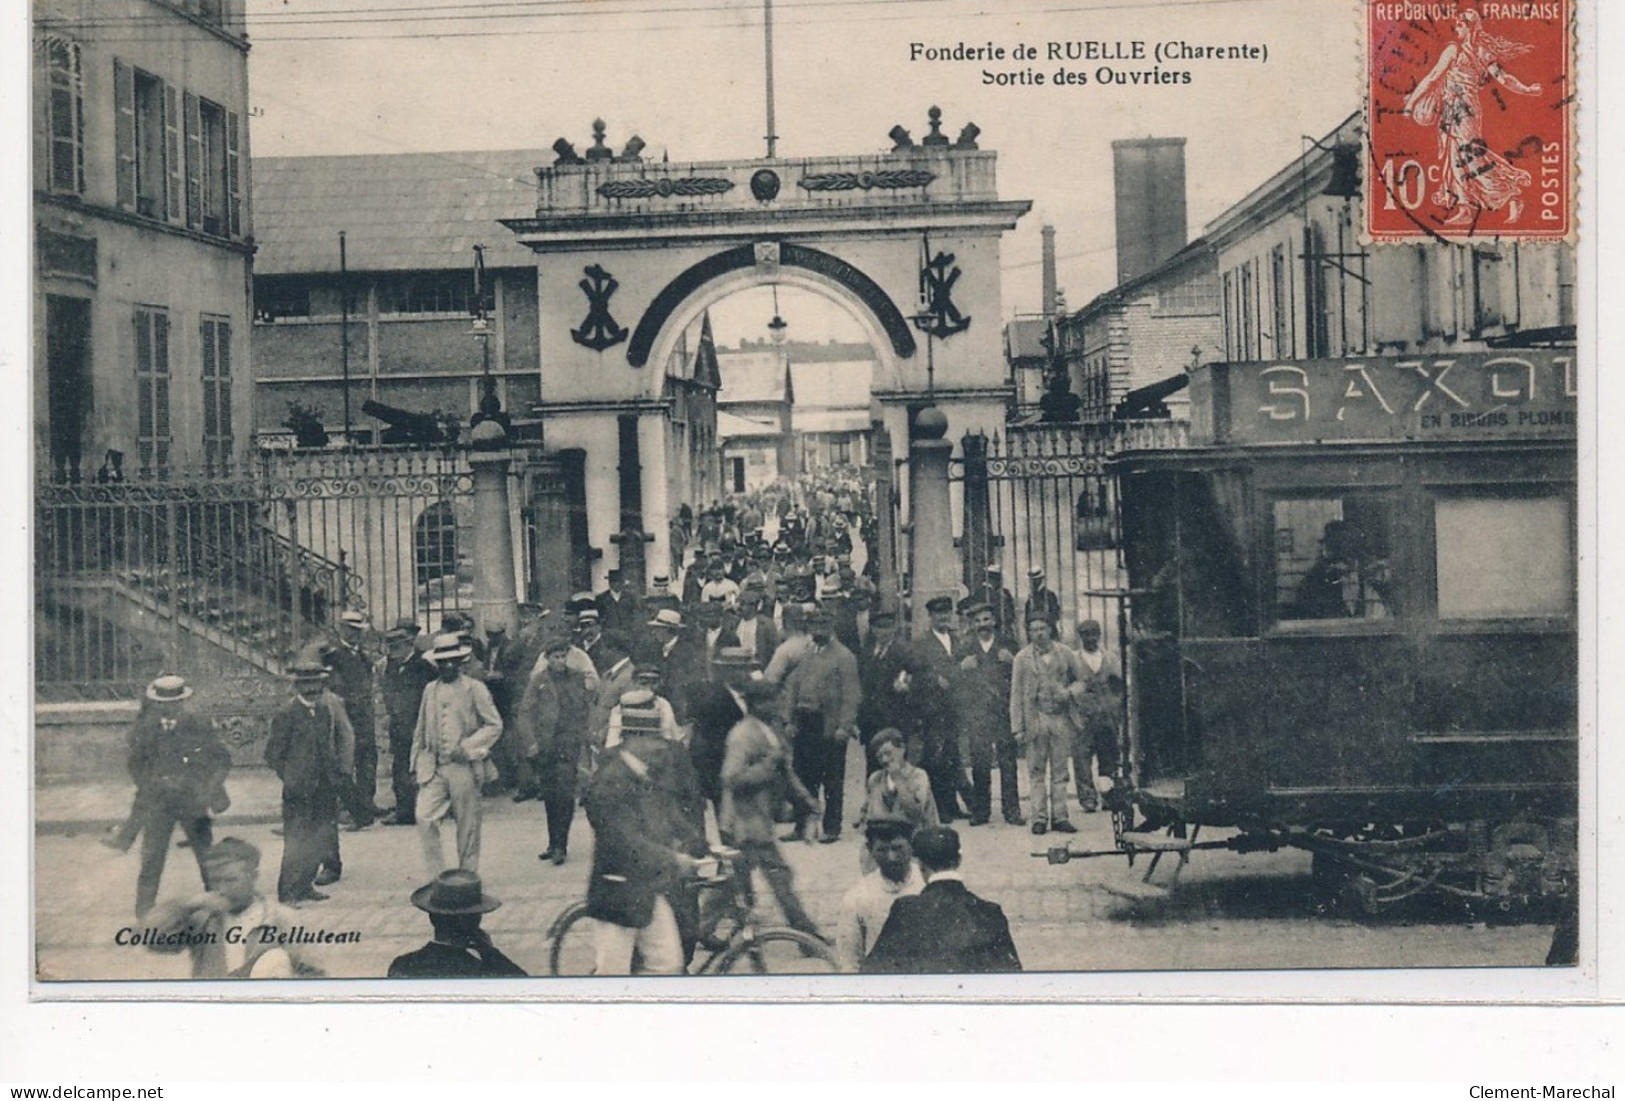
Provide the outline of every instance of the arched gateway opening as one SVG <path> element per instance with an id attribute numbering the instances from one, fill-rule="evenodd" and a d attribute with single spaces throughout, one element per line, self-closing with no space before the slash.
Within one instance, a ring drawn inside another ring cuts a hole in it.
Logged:
<path id="1" fill-rule="evenodd" d="M 897 127 L 891 152 L 871 155 L 655 163 L 641 160 L 636 140 L 619 157 L 601 144 L 582 160 L 563 142 L 556 164 L 540 169 L 537 215 L 504 222 L 538 257 L 541 396 L 535 407 L 550 446 L 584 452 L 588 540 L 596 586 L 617 566 L 643 585 L 670 560 L 670 525 L 695 474 L 685 464 L 712 463 L 722 485 L 721 457 L 673 445 L 679 433 L 692 444 L 696 417 L 703 417 L 705 380 L 672 376 L 665 367 L 707 309 L 742 290 L 770 285 L 806 290 L 838 303 L 859 325 L 877 360 L 870 387 L 873 405 L 900 454 L 905 447 L 911 410 L 933 403 L 947 416 L 950 438 L 1001 426 L 1010 389 L 1000 339 L 1000 241 L 1032 204 L 997 197 L 995 153 L 977 148 L 975 126 L 967 126 L 957 143 L 940 134 L 934 112 L 930 136 L 917 146 Z"/>

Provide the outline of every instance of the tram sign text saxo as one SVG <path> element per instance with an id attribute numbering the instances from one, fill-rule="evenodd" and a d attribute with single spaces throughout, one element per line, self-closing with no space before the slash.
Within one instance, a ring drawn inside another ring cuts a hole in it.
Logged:
<path id="1" fill-rule="evenodd" d="M 1198 368 L 1191 383 L 1192 437 L 1207 443 L 1253 443 L 1574 435 L 1576 428 L 1576 382 L 1574 353 L 1565 351 L 1499 351 L 1277 362 L 1221 363 Z"/>

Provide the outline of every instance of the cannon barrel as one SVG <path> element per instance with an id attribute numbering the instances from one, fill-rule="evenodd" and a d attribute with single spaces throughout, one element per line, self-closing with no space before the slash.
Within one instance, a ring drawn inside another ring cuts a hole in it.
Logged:
<path id="1" fill-rule="evenodd" d="M 391 427 L 384 434 L 384 442 L 400 442 L 433 443 L 442 441 L 444 437 L 443 427 L 434 415 L 406 410 L 369 399 L 361 407 L 363 413 L 383 421 Z"/>
<path id="2" fill-rule="evenodd" d="M 1113 411 L 1113 420 L 1123 420 L 1141 416 L 1167 416 L 1167 410 L 1162 404 L 1165 399 L 1188 385 L 1189 375 L 1179 374 L 1134 390 L 1125 395 Z"/>

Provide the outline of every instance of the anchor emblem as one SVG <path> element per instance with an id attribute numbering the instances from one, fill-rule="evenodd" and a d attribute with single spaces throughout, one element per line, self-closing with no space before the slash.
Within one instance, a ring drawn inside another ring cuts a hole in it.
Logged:
<path id="1" fill-rule="evenodd" d="M 921 280 L 926 306 L 921 315 L 915 318 L 916 326 L 933 337 L 944 338 L 967 330 L 972 319 L 962 314 L 951 299 L 952 290 L 962 271 L 954 265 L 955 255 L 939 251 L 934 257 L 927 260 L 921 270 Z"/>
<path id="2" fill-rule="evenodd" d="M 595 264 L 584 268 L 585 278 L 578 283 L 588 300 L 588 313 L 579 329 L 570 329 L 575 342 L 592 350 L 600 352 L 628 338 L 629 331 L 616 323 L 609 310 L 609 300 L 618 288 L 618 281 L 600 266 Z"/>

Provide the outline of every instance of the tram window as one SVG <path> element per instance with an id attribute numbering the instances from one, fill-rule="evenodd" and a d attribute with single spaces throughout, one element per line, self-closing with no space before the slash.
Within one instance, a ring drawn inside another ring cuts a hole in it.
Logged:
<path id="1" fill-rule="evenodd" d="M 1395 585 L 1391 567 L 1392 503 L 1384 499 L 1364 496 L 1277 499 L 1273 513 L 1276 619 L 1321 621 L 1380 620 L 1397 614 Z"/>
<path id="2" fill-rule="evenodd" d="M 1435 501 L 1435 544 L 1439 617 L 1446 619 L 1470 619 L 1565 616 L 1571 612 L 1575 583 L 1569 501 L 1561 496 L 1522 498 L 1448 498 Z"/>

